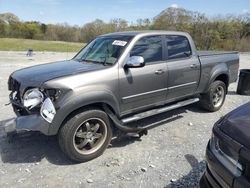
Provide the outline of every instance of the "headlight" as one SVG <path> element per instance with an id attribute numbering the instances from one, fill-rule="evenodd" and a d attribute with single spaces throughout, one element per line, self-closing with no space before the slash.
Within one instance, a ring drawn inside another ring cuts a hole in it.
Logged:
<path id="1" fill-rule="evenodd" d="M 219 143 L 220 142 L 218 138 L 213 134 L 210 140 L 210 146 L 211 150 L 220 162 L 232 172 L 233 172 L 235 176 L 239 177 L 240 176 L 242 171 L 243 171 L 243 166 L 240 164 L 239 159 L 238 153 L 233 150 L 229 150 L 230 146 L 226 143 L 225 144 L 227 145 L 221 147 Z M 225 150 L 229 151 L 229 153 L 225 151 Z"/>
<path id="2" fill-rule="evenodd" d="M 54 107 L 53 103 L 50 98 L 46 98 L 41 107 L 40 113 L 43 118 L 50 123 L 51 123 L 56 113 L 55 107 Z"/>
<path id="3" fill-rule="evenodd" d="M 29 109 L 29 110 L 42 103 L 44 98 L 43 94 L 40 92 L 38 88 L 34 88 L 34 89 L 27 90 L 24 95 L 23 98 L 23 105 Z"/>

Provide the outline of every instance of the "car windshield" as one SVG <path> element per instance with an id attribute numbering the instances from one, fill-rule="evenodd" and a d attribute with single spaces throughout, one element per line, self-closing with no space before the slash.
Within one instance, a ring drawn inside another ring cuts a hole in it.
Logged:
<path id="1" fill-rule="evenodd" d="M 78 53 L 74 58 L 75 60 L 79 61 L 83 61 L 97 63 L 101 63 L 105 65 L 107 64 L 111 65 L 115 64 L 118 59 L 125 48 L 127 44 L 128 44 L 132 37 L 130 36 L 108 36 L 106 37 L 99 37 L 95 39 L 91 42 Z"/>

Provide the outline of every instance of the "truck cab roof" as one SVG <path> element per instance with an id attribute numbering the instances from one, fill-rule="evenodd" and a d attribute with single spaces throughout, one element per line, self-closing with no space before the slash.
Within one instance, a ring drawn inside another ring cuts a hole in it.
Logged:
<path id="1" fill-rule="evenodd" d="M 130 36 L 145 35 L 180 35 L 189 36 L 189 34 L 185 32 L 173 31 L 157 30 L 137 30 L 133 31 L 128 31 L 118 32 L 110 33 L 102 35 L 100 36 L 105 36 L 122 35 Z"/>

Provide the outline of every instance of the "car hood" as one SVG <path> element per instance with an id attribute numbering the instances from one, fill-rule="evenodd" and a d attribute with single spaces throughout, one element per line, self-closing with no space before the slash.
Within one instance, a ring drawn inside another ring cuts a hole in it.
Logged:
<path id="1" fill-rule="evenodd" d="M 67 61 L 63 61 L 45 64 L 30 67 L 18 70 L 13 73 L 12 73 L 11 77 L 19 83 L 23 88 L 26 86 L 31 87 L 35 86 L 39 86 L 43 83 L 49 80 L 65 76 L 86 72 L 102 69 L 106 67 L 102 64 L 86 62 L 80 62 L 73 60 L 69 60 Z"/>
<path id="2" fill-rule="evenodd" d="M 248 104 L 243 105 L 236 109 L 231 112 L 225 116 L 223 120 L 218 126 L 218 127 L 222 132 L 226 134 L 239 143 L 250 149 L 250 103 L 246 103 Z"/>

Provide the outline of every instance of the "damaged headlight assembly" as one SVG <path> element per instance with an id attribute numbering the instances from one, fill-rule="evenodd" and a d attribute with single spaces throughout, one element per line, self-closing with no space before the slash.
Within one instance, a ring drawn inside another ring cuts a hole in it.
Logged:
<path id="1" fill-rule="evenodd" d="M 56 113 L 56 111 L 54 105 L 52 101 L 48 96 L 46 99 L 46 95 L 44 95 L 38 88 L 34 88 L 26 91 L 23 97 L 23 105 L 30 110 L 37 106 L 41 105 L 40 111 L 40 115 L 48 122 L 51 123 Z"/>
<path id="2" fill-rule="evenodd" d="M 41 107 L 40 113 L 43 118 L 50 123 L 51 123 L 56 113 L 55 107 L 54 107 L 53 103 L 50 98 L 46 98 Z"/>
<path id="3" fill-rule="evenodd" d="M 24 107 L 28 108 L 30 110 L 35 107 L 42 103 L 44 99 L 44 95 L 43 94 L 38 88 L 33 88 L 35 89 L 30 89 L 26 91 L 23 97 L 23 103 Z"/>

